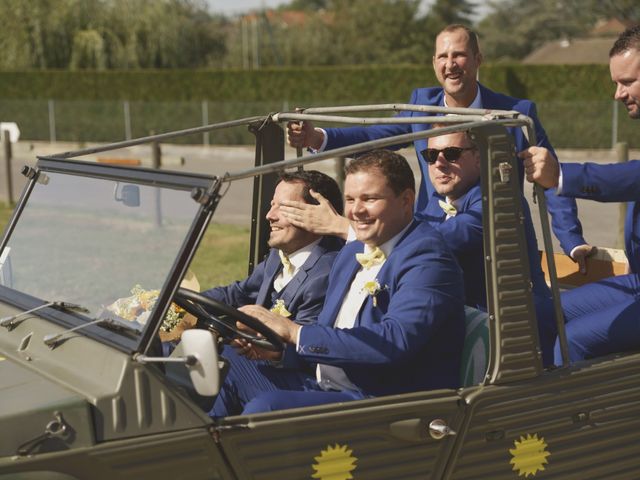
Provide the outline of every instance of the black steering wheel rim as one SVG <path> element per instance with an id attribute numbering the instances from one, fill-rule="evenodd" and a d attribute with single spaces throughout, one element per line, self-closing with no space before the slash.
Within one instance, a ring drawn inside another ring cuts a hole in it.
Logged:
<path id="1" fill-rule="evenodd" d="M 258 320 L 230 306 L 195 291 L 180 287 L 175 294 L 174 302 L 189 313 L 202 320 L 211 324 L 213 329 L 226 339 L 242 338 L 249 341 L 259 347 L 271 351 L 280 352 L 284 350 L 284 344 L 280 336 L 267 326 Z M 256 336 L 238 329 L 235 322 L 240 323 L 259 333 L 262 337 Z M 223 315 L 229 318 L 220 318 L 216 315 Z"/>

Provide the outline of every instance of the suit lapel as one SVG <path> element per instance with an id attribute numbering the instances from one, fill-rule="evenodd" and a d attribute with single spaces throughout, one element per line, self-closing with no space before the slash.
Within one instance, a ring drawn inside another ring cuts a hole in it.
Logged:
<path id="1" fill-rule="evenodd" d="M 273 284 L 274 280 L 281 268 L 281 263 L 277 254 L 276 250 L 272 249 L 266 263 L 265 268 L 264 280 L 259 290 L 256 301 L 257 304 L 267 307 L 271 307 L 271 300 L 270 295 L 273 290 Z"/>
<path id="2" fill-rule="evenodd" d="M 317 262 L 326 252 L 326 248 L 323 246 L 321 241 L 312 249 L 311 253 L 305 262 L 294 276 L 279 294 L 280 298 L 284 301 L 285 305 L 290 305 L 290 304 L 309 275 L 309 271 L 314 267 Z"/>

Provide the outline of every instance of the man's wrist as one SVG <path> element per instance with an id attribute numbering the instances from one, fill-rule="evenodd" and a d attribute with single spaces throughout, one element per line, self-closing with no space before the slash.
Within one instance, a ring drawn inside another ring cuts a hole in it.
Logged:
<path id="1" fill-rule="evenodd" d="M 298 323 L 292 322 L 288 329 L 288 338 L 284 339 L 286 343 L 290 343 L 297 346 L 299 340 L 300 332 L 302 328 Z"/>
<path id="2" fill-rule="evenodd" d="M 320 152 L 324 151 L 328 142 L 328 136 L 325 130 L 321 128 L 315 128 L 314 130 L 317 135 L 314 135 L 315 140 L 310 148 L 314 152 Z"/>
<path id="3" fill-rule="evenodd" d="M 345 217 L 341 216 L 337 216 L 337 217 L 334 223 L 333 234 L 336 236 L 345 240 L 348 240 L 350 232 L 350 224 L 349 220 Z"/>
<path id="4" fill-rule="evenodd" d="M 561 196 L 562 192 L 562 184 L 563 178 L 562 169 L 559 163 L 558 165 L 558 176 L 556 190 L 556 194 Z"/>

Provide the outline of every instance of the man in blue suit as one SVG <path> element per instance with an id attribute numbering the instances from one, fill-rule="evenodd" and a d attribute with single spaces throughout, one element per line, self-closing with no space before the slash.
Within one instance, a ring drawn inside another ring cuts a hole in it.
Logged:
<path id="1" fill-rule="evenodd" d="M 256 267 L 247 279 L 206 291 L 205 295 L 236 308 L 250 304 L 257 304 L 289 316 L 301 325 L 315 322 L 323 305 L 330 269 L 337 254 L 344 242 L 336 237 L 327 236 L 323 237 L 295 226 L 280 214 L 280 203 L 286 199 L 303 203 L 316 203 L 310 192 L 315 192 L 326 197 L 336 211 L 342 211 L 343 206 L 342 195 L 336 182 L 330 177 L 320 172 L 311 170 L 282 174 L 273 196 L 271 207 L 266 216 L 271 228 L 269 240 L 270 252 L 267 258 Z"/>
<path id="2" fill-rule="evenodd" d="M 419 217 L 440 232 L 455 255 L 464 273 L 465 304 L 486 311 L 487 307 L 485 276 L 485 259 L 483 247 L 482 198 L 480 188 L 480 154 L 467 132 L 431 137 L 428 148 L 420 152 L 428 165 L 428 177 L 434 190 Z M 543 365 L 552 365 L 554 344 L 557 334 L 557 329 L 551 293 L 546 283 L 539 259 L 538 248 L 531 217 L 524 198 L 522 198 L 525 232 L 527 238 L 528 258 L 538 323 Z M 313 206 L 288 201 L 281 207 L 283 214 L 293 222 L 311 231 L 339 236 L 349 241 L 354 238 L 354 233 L 330 207 L 327 201 L 316 194 L 319 202 Z"/>
<path id="3" fill-rule="evenodd" d="M 460 132 L 431 138 L 427 149 L 421 152 L 428 164 L 429 177 L 434 190 L 421 216 L 441 233 L 458 260 L 464 272 L 465 304 L 486 311 L 487 305 L 485 277 L 485 259 L 483 245 L 482 200 L 480 185 L 480 153 L 467 132 Z M 538 249 L 534 229 L 528 209 L 523 208 L 525 219 L 524 223 L 531 280 L 533 285 L 533 301 L 536 309 L 540 341 L 544 365 L 551 365 L 553 361 L 553 348 L 557 333 L 552 297 L 540 265 Z M 523 207 L 527 202 L 522 198 Z"/>
<path id="4" fill-rule="evenodd" d="M 603 202 L 629 202 L 625 224 L 625 248 L 629 264 L 630 274 L 613 277 L 563 293 L 562 302 L 565 318 L 570 360 L 575 361 L 628 350 L 640 349 L 640 160 L 634 160 L 620 164 L 599 164 L 591 163 L 577 164 L 559 163 L 551 152 L 544 148 L 530 147 L 527 151 L 521 152 L 528 180 L 537 182 L 545 188 L 556 189 L 560 196 L 590 199 Z M 640 120 L 640 27 L 634 27 L 623 32 L 614 44 L 610 52 L 610 75 L 616 86 L 615 97 L 625 105 L 631 118 Z M 559 365 L 562 361 L 558 344 L 556 345 L 555 360 Z"/>
<path id="5" fill-rule="evenodd" d="M 459 266 L 440 234 L 426 223 L 413 220 L 415 187 L 413 175 L 406 159 L 390 151 L 379 150 L 364 155 L 347 165 L 345 185 L 345 210 L 358 238 L 342 249 L 331 272 L 324 306 L 316 324 L 301 326 L 260 306 L 247 306 L 240 309 L 257 318 L 276 331 L 290 347 L 280 361 L 281 366 L 314 366 L 315 375 L 306 374 L 304 368 L 295 372 L 271 366 L 257 367 L 255 363 L 238 356 L 231 361 L 231 368 L 211 413 L 220 416 L 242 412 L 246 414 L 438 388 L 456 388 L 459 384 L 460 359 L 464 337 L 464 321 L 462 275 Z M 263 354 L 258 348 L 247 345 L 258 357 Z"/>
<path id="6" fill-rule="evenodd" d="M 535 124 L 538 144 L 547 148 L 555 154 L 543 128 L 538 119 L 535 104 L 528 100 L 514 98 L 492 91 L 475 80 L 482 61 L 476 34 L 463 25 L 449 25 L 437 35 L 433 66 L 441 87 L 429 88 L 419 88 L 413 91 L 409 103 L 419 105 L 515 110 L 532 118 Z M 310 121 L 300 124 L 291 122 L 288 126 L 288 139 L 291 146 L 327 150 L 371 140 L 428 129 L 430 125 L 420 124 L 407 124 L 323 129 L 315 128 Z M 554 232 L 564 251 L 580 264 L 581 270 L 585 268 L 584 258 L 593 250 L 583 238 L 581 225 L 577 217 L 577 209 L 574 199 L 556 196 L 551 191 L 546 194 Z M 422 177 L 415 214 L 419 219 L 425 212 L 429 200 L 434 191 L 433 185 L 428 180 L 428 164 L 422 153 L 427 146 L 427 139 L 414 141 Z M 516 144 L 516 151 L 521 151 L 530 145 L 520 128 L 509 128 Z M 423 116 L 423 112 L 399 112 L 400 117 Z M 520 168 L 520 181 L 523 182 L 523 174 Z"/>

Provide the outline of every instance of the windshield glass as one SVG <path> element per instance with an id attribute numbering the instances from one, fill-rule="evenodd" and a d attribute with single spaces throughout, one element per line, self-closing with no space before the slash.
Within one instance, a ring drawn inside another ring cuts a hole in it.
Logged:
<path id="1" fill-rule="evenodd" d="M 93 178 L 58 172 L 46 172 L 35 186 L 2 255 L 3 260 L 0 281 L 3 285 L 46 301 L 61 301 L 79 304 L 88 309 L 87 318 L 114 317 L 143 326 L 152 309 L 157 294 L 164 284 L 200 206 L 190 196 L 190 188 L 185 190 L 121 182 L 109 179 Z"/>

